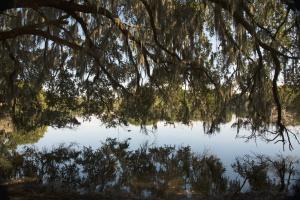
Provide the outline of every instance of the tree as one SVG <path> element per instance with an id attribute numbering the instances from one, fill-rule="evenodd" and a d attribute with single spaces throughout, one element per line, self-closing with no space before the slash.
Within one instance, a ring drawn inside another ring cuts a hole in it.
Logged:
<path id="1" fill-rule="evenodd" d="M 247 116 L 253 129 L 256 130 L 270 122 L 270 116 L 273 106 L 276 110 L 276 129 L 273 140 L 292 143 L 289 138 L 295 134 L 288 131 L 283 121 L 281 97 L 278 91 L 278 82 L 282 73 L 291 69 L 299 69 L 300 40 L 299 33 L 299 5 L 298 1 L 286 0 L 279 1 L 273 0 L 260 1 L 256 0 L 247 1 L 207 0 L 167 0 L 163 1 L 149 0 L 91 0 L 16 0 L 12 1 L 4 0 L 1 8 L 0 21 L 2 25 L 0 30 L 1 74 L 1 88 L 9 86 L 1 95 L 2 106 L 10 109 L 18 92 L 16 86 L 20 81 L 29 82 L 34 85 L 36 90 L 46 90 L 49 95 L 64 99 L 74 99 L 79 95 L 86 115 L 96 114 L 105 120 L 112 121 L 116 119 L 120 103 L 143 97 L 140 93 L 145 88 L 167 104 L 174 95 L 174 88 L 184 88 L 183 100 L 179 101 L 184 111 L 181 115 L 187 122 L 190 111 L 196 108 L 209 117 L 212 131 L 223 120 L 226 109 L 242 98 L 246 103 Z M 293 78 L 288 84 L 295 86 L 299 85 L 299 80 Z M 290 70 L 292 77 L 296 77 L 300 70 Z M 187 103 L 186 99 L 192 99 L 192 108 Z M 155 104 L 150 102 L 149 108 Z M 69 106 L 73 101 L 67 101 Z M 146 106 L 140 106 L 143 110 Z"/>

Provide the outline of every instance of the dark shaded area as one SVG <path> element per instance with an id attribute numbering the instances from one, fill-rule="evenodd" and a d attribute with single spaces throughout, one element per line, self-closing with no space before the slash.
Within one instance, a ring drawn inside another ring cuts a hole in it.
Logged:
<path id="1" fill-rule="evenodd" d="M 0 12 L 4 11 L 8 9 L 14 8 L 15 2 L 15 0 L 1 0 L 0 3 Z"/>
<path id="2" fill-rule="evenodd" d="M 10 199 L 8 195 L 7 187 L 0 184 L 0 199 L 3 200 L 9 200 Z"/>
<path id="3" fill-rule="evenodd" d="M 284 1 L 289 7 L 290 8 L 296 11 L 298 11 L 296 10 L 300 11 L 300 1 L 298 0 L 284 0 Z"/>

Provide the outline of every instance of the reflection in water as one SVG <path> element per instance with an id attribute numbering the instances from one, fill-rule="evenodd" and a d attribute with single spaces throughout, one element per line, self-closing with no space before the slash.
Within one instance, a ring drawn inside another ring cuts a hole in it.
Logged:
<path id="1" fill-rule="evenodd" d="M 279 194 L 284 195 L 297 190 L 296 182 L 299 178 L 299 158 L 280 155 L 273 157 L 261 155 L 247 155 L 237 158 L 232 165 L 233 170 L 240 176 L 236 180 L 225 176 L 225 168 L 218 157 L 207 153 L 197 154 L 192 152 L 190 147 L 181 147 L 177 148 L 174 146 L 152 147 L 146 144 L 135 150 L 129 150 L 129 140 L 120 142 L 115 139 L 107 139 L 99 148 L 94 150 L 89 147 L 79 148 L 73 145 L 66 146 L 62 145 L 51 150 L 40 150 L 30 147 L 25 147 L 20 152 L 12 151 L 1 152 L 7 164 L 0 163 L 0 176 L 3 182 L 14 180 L 30 180 L 31 187 L 37 187 L 43 192 L 59 192 L 85 194 L 96 194 L 120 193 L 139 198 L 165 198 L 169 199 L 188 198 L 205 198 L 230 197 L 242 195 L 243 186 L 250 185 L 246 190 L 250 196 L 256 192 L 264 192 L 264 195 Z"/>

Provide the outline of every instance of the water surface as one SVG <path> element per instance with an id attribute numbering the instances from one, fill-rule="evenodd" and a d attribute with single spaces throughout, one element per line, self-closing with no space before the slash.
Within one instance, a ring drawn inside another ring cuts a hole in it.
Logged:
<path id="1" fill-rule="evenodd" d="M 33 144 L 39 148 L 50 148 L 55 147 L 62 143 L 66 144 L 75 143 L 80 147 L 84 146 L 88 147 L 89 146 L 95 149 L 101 146 L 101 142 L 103 142 L 108 138 L 117 138 L 120 142 L 130 138 L 130 149 L 136 149 L 145 144 L 156 146 L 163 146 L 168 145 L 180 147 L 181 146 L 190 146 L 192 151 L 193 152 L 201 154 L 205 152 L 215 155 L 219 158 L 227 169 L 229 174 L 231 173 L 230 166 L 235 160 L 235 158 L 247 154 L 263 154 L 269 156 L 275 156 L 278 154 L 296 156 L 300 155 L 300 145 L 293 141 L 293 151 L 289 150 L 287 144 L 284 151 L 281 141 L 277 143 L 264 141 L 258 138 L 257 140 L 252 139 L 248 141 L 245 138 L 237 137 L 237 129 L 231 127 L 235 119 L 228 123 L 220 125 L 220 132 L 212 135 L 208 135 L 204 133 L 203 124 L 202 122 L 194 122 L 189 126 L 178 123 L 172 125 L 161 122 L 157 124 L 157 129 L 153 129 L 151 125 L 147 127 L 147 134 L 138 126 L 129 125 L 124 127 L 108 128 L 104 125 L 97 118 L 93 117 L 88 121 L 81 120 L 81 125 L 72 129 L 68 128 L 55 128 L 49 127 L 44 136 L 37 143 Z M 250 130 L 240 129 L 238 136 L 248 136 L 251 134 Z M 300 126 L 291 128 L 294 132 L 299 131 Z"/>

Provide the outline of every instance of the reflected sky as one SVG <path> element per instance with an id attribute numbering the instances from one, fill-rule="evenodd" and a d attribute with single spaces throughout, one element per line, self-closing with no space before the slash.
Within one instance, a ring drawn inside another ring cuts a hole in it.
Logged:
<path id="1" fill-rule="evenodd" d="M 234 162 L 235 158 L 247 154 L 263 154 L 271 156 L 278 154 L 297 156 L 300 156 L 300 145 L 294 141 L 293 144 L 294 150 L 290 151 L 287 146 L 284 152 L 281 143 L 274 144 L 274 142 L 269 143 L 259 140 L 251 140 L 247 142 L 242 138 L 236 138 L 237 128 L 231 128 L 232 122 L 220 126 L 220 132 L 213 135 L 204 134 L 203 126 L 202 122 L 195 122 L 190 126 L 180 124 L 170 125 L 166 125 L 162 122 L 158 123 L 157 130 L 152 131 L 151 126 L 147 127 L 149 132 L 146 134 L 142 132 L 140 127 L 131 125 L 127 127 L 107 128 L 97 119 L 93 117 L 90 121 L 84 121 L 81 119 L 82 124 L 74 129 L 64 128 L 60 129 L 49 127 L 43 138 L 41 138 L 37 143 L 33 144 L 39 148 L 51 148 L 57 146 L 62 143 L 68 144 L 71 143 L 75 143 L 80 146 L 89 146 L 95 149 L 99 147 L 107 138 L 117 138 L 120 142 L 130 137 L 130 149 L 135 149 L 146 143 L 156 146 L 172 145 L 179 146 L 191 146 L 192 151 L 198 153 L 208 152 L 219 157 L 227 169 L 227 173 L 229 176 L 232 172 L 230 165 Z M 249 135 L 250 131 L 244 130 L 240 130 L 239 135 Z M 299 130 L 299 126 L 293 129 Z"/>

